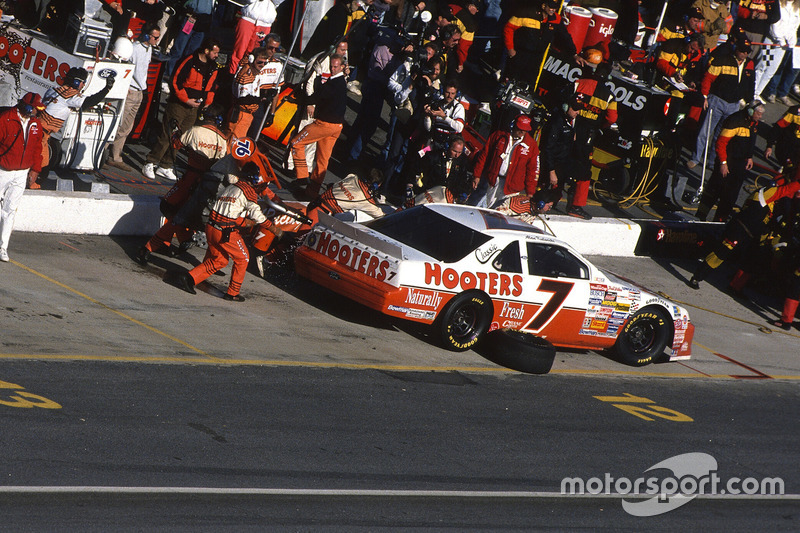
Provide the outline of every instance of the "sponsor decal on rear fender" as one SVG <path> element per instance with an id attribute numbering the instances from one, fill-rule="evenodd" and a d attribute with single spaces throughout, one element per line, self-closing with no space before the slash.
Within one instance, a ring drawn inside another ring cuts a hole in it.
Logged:
<path id="1" fill-rule="evenodd" d="M 317 252 L 351 269 L 383 282 L 387 282 L 397 276 L 396 264 L 368 250 L 334 237 L 329 233 L 311 233 L 306 241 L 306 245 Z"/>

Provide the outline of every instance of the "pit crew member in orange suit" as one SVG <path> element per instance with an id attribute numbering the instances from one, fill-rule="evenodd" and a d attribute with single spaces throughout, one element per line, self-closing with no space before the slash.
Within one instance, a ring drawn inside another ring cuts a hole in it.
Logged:
<path id="1" fill-rule="evenodd" d="M 267 45 L 253 50 L 252 54 L 253 62 L 242 65 L 235 77 L 233 87 L 234 104 L 231 109 L 228 126 L 231 138 L 239 138 L 247 136 L 248 131 L 253 121 L 254 113 L 258 110 L 262 100 L 263 91 L 272 92 L 272 111 L 277 104 L 278 89 L 284 83 L 281 74 L 281 63 L 274 58 L 274 54 L 280 47 L 280 37 L 276 34 L 268 34 L 267 39 Z"/>
<path id="2" fill-rule="evenodd" d="M 314 93 L 310 98 L 311 105 L 306 108 L 310 117 L 314 117 L 314 122 L 308 125 L 295 136 L 291 142 L 297 180 L 299 185 L 306 182 L 304 196 L 311 201 L 317 197 L 325 177 L 329 160 L 335 144 L 341 133 L 345 115 L 347 87 L 343 72 L 345 67 L 344 59 L 335 53 L 330 60 L 331 76 L 323 85 L 321 78 L 317 80 Z M 309 179 L 308 169 L 305 156 L 305 146 L 316 141 L 317 145 L 314 170 Z"/>
<path id="3" fill-rule="evenodd" d="M 316 212 L 320 211 L 334 215 L 350 210 L 359 210 L 374 218 L 382 217 L 386 212 L 382 209 L 378 199 L 383 176 L 379 169 L 372 169 L 368 171 L 359 169 L 355 172 L 347 175 L 342 181 L 332 184 L 329 188 L 307 207 L 307 213 L 310 218 L 316 219 Z"/>
<path id="4" fill-rule="evenodd" d="M 777 185 L 760 189 L 748 199 L 741 211 L 735 214 L 725 227 L 721 240 L 700 264 L 687 284 L 695 290 L 700 288 L 699 283 L 731 256 L 736 248 L 745 248 L 755 240 L 761 238 L 773 217 L 775 204 L 780 199 L 793 197 L 800 189 L 800 183 L 795 175 L 791 181 L 782 179 Z"/>
<path id="5" fill-rule="evenodd" d="M 721 131 L 715 145 L 716 156 L 714 169 L 708 184 L 701 196 L 696 215 L 699 220 L 705 221 L 714 204 L 719 203 L 713 221 L 726 221 L 731 213 L 748 172 L 753 166 L 753 156 L 760 121 L 765 109 L 764 105 L 756 102 L 746 108 L 731 115 L 723 121 Z"/>
<path id="6" fill-rule="evenodd" d="M 216 201 L 205 229 L 208 245 L 207 251 L 202 263 L 188 272 L 177 272 L 175 280 L 178 287 L 195 295 L 195 286 L 226 266 L 231 258 L 234 264 L 228 288 L 224 300 L 242 302 L 246 299 L 239 294 L 250 258 L 248 249 L 239 231 L 259 224 L 263 228 L 267 227 L 268 220 L 258 203 L 259 194 L 255 189 L 265 185 L 256 163 L 248 162 L 243 167 L 236 183 L 225 188 Z M 265 193 L 274 197 L 274 193 L 263 187 Z"/>
<path id="7" fill-rule="evenodd" d="M 38 94 L 28 92 L 18 103 L 16 107 L 9 108 L 0 115 L 0 261 L 9 262 L 7 249 L 14 223 L 15 215 L 26 186 L 34 183 L 41 169 L 42 157 L 42 127 L 35 114 L 44 107 Z"/>
<path id="8" fill-rule="evenodd" d="M 568 32 L 561 16 L 556 12 L 561 4 L 560 0 L 546 0 L 542 3 L 532 2 L 520 2 L 505 26 L 503 32 L 504 42 L 508 57 L 505 74 L 507 78 L 512 78 L 534 85 L 544 53 L 548 45 L 552 44 L 558 49 L 572 56 L 579 65 L 584 65 L 584 59 L 578 55 L 573 41 Z"/>
<path id="9" fill-rule="evenodd" d="M 81 109 L 86 110 L 100 103 L 106 96 L 114 83 L 114 77 L 107 78 L 105 87 L 93 95 L 87 96 L 81 94 L 88 78 L 88 71 L 82 68 L 72 67 L 66 74 L 62 85 L 47 90 L 42 98 L 42 102 L 47 107 L 38 115 L 44 134 L 42 138 L 43 145 L 42 152 L 42 167 L 48 167 L 50 155 L 48 142 L 51 135 L 61 130 L 72 109 Z M 41 188 L 37 185 L 31 188 Z"/>
<path id="10" fill-rule="evenodd" d="M 165 223 L 137 253 L 135 260 L 142 265 L 147 264 L 152 252 L 171 245 L 173 236 L 176 236 L 180 244 L 179 250 L 186 247 L 194 233 L 193 229 L 173 223 L 173 219 L 178 210 L 188 199 L 202 176 L 219 160 L 227 154 L 227 144 L 225 135 L 220 129 L 224 111 L 221 105 L 215 103 L 203 110 L 202 123 L 179 135 L 175 144 L 176 149 L 185 148 L 188 153 L 187 171 L 162 198 L 160 209 L 166 219 Z"/>
<path id="11" fill-rule="evenodd" d="M 539 176 L 539 150 L 536 142 L 531 135 L 532 127 L 531 118 L 526 115 L 520 115 L 515 119 L 510 133 L 499 129 L 490 135 L 484 148 L 479 151 L 476 157 L 473 185 L 477 194 L 470 198 L 477 199 L 476 205 L 482 207 L 493 207 L 509 195 L 524 192 L 529 196 L 535 193 Z M 482 198 L 476 198 L 482 190 L 486 191 Z"/>

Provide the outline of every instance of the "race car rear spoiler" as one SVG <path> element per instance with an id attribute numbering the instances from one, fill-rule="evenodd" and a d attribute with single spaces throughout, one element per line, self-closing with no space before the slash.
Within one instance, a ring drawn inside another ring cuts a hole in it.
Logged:
<path id="1" fill-rule="evenodd" d="M 373 249 L 383 253 L 391 257 L 399 259 L 403 259 L 402 248 L 396 244 L 383 240 L 360 228 L 347 222 L 341 221 L 326 213 L 320 211 L 319 216 L 319 223 L 346 237 Z"/>

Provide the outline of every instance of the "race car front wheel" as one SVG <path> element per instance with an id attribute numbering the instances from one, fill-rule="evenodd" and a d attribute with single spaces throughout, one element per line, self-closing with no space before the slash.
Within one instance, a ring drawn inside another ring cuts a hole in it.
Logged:
<path id="1" fill-rule="evenodd" d="M 652 363 L 658 356 L 662 355 L 670 337 L 670 320 L 664 311 L 651 307 L 640 311 L 629 319 L 618 338 L 614 348 L 621 363 L 633 366 L 642 366 Z"/>
<path id="2" fill-rule="evenodd" d="M 448 303 L 438 319 L 438 328 L 445 348 L 455 351 L 464 351 L 472 347 L 488 329 L 492 318 L 492 305 L 491 300 L 484 292 L 473 290 L 458 294 Z"/>

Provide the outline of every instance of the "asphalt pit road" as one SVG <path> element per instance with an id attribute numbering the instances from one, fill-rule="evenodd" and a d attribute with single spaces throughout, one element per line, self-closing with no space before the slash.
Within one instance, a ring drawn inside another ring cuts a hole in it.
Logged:
<path id="1" fill-rule="evenodd" d="M 411 382 L 435 384 L 459 386 L 470 385 L 475 385 L 476 382 L 457 372 L 398 372 L 381 370 L 380 372 L 395 379 L 405 382 Z"/>
<path id="2" fill-rule="evenodd" d="M 210 428 L 201 424 L 189 423 L 188 426 L 196 430 L 207 434 L 212 436 L 213 440 L 218 442 L 225 443 L 228 441 L 224 437 L 218 434 Z"/>

